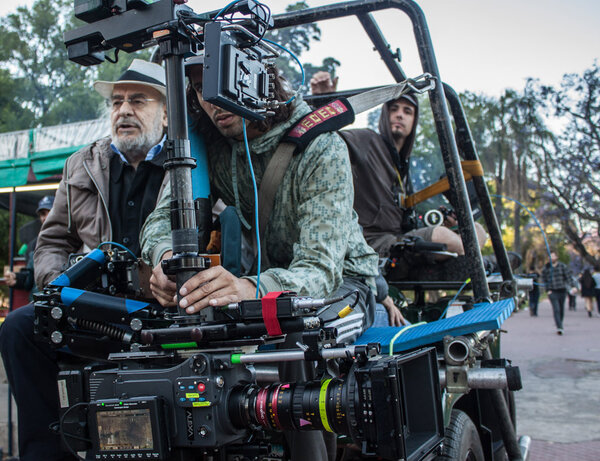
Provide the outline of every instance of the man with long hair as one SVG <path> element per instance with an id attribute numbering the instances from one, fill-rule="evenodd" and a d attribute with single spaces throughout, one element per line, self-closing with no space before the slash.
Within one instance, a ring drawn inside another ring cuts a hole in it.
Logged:
<path id="1" fill-rule="evenodd" d="M 357 324 L 344 340 L 350 341 L 372 323 L 374 314 L 373 279 L 377 274 L 378 256 L 365 242 L 352 207 L 353 195 L 352 175 L 346 145 L 336 133 L 325 133 L 316 137 L 304 151 L 293 156 L 276 191 L 270 216 L 261 242 L 264 258 L 260 274 L 250 273 L 238 278 L 220 266 L 212 267 L 196 274 L 181 287 L 179 305 L 191 315 L 209 306 L 221 306 L 255 297 L 258 283 L 259 297 L 274 291 L 290 291 L 315 297 L 326 297 L 358 290 L 360 299 L 355 310 Z M 308 105 L 298 99 L 275 110 L 275 115 L 262 122 L 250 122 L 202 99 L 202 65 L 188 66 L 190 83 L 188 97 L 194 130 L 200 130 L 207 144 L 210 183 L 212 196 L 235 208 L 249 240 L 255 230 L 253 216 L 255 209 L 253 185 L 244 142 L 244 125 L 246 129 L 251 160 L 257 185 L 261 185 L 270 161 L 279 155 L 278 148 L 284 135 L 310 112 Z M 163 305 L 175 302 L 175 286 L 162 272 L 160 261 L 171 256 L 170 241 L 169 196 L 165 194 L 145 225 L 142 235 L 143 257 L 155 266 L 151 283 L 154 295 Z M 332 440 L 319 432 L 287 434 L 292 459 L 326 460 L 335 458 Z M 312 378 L 313 368 L 284 365 L 280 366 L 280 376 L 285 380 L 303 380 Z M 274 69 L 275 94 L 278 101 L 284 102 L 290 99 L 284 78 Z M 335 318 L 344 305 L 340 303 L 327 310 L 324 317 Z M 296 341 L 288 335 L 292 345 Z"/>

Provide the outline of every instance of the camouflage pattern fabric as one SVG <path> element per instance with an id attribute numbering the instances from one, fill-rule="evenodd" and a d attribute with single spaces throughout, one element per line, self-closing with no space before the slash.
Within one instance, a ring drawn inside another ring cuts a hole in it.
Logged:
<path id="1" fill-rule="evenodd" d="M 373 277 L 378 273 L 378 256 L 365 242 L 352 206 L 354 196 L 351 171 L 346 144 L 336 133 L 327 133 L 317 137 L 303 152 L 292 159 L 276 194 L 270 219 L 263 239 L 272 267 L 261 267 L 260 287 L 261 295 L 271 291 L 291 290 L 300 294 L 318 297 L 332 295 L 341 284 L 343 277 L 356 277 L 365 279 L 370 287 L 374 287 Z M 244 221 L 254 227 L 254 196 L 251 176 L 243 141 L 228 140 L 208 147 L 212 198 L 221 198 L 226 204 L 235 206 Z M 146 222 L 140 239 L 143 247 L 142 256 L 147 262 L 156 265 L 165 251 L 170 249 L 169 188 L 165 188 L 166 193 L 162 196 L 156 209 Z M 311 109 L 303 102 L 298 102 L 290 120 L 275 127 L 263 135 L 248 142 L 258 188 L 267 165 L 285 132 Z M 256 284 L 256 276 L 251 276 L 252 281 Z"/>

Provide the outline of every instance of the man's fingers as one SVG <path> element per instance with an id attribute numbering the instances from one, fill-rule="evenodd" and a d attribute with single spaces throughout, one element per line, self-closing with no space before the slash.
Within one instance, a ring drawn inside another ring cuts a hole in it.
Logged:
<path id="1" fill-rule="evenodd" d="M 234 289 L 236 278 L 220 266 L 217 266 L 197 274 L 185 283 L 180 290 L 180 293 L 183 297 L 180 302 L 181 307 L 186 308 L 194 304 L 203 299 L 212 297 L 215 292 L 225 288 Z M 201 307 L 205 307 L 204 302 Z"/>
<path id="2" fill-rule="evenodd" d="M 153 292 L 153 294 L 154 298 L 158 301 L 160 305 L 164 307 L 169 307 L 174 306 L 177 304 L 176 303 L 171 297 L 167 297 Z"/>
<path id="3" fill-rule="evenodd" d="M 238 302 L 242 299 L 235 293 L 231 293 L 228 288 L 225 288 L 212 293 L 210 297 L 206 297 L 194 303 L 186 308 L 186 312 L 189 314 L 195 313 L 207 307 L 213 307 L 224 306 L 228 304 Z M 181 301 L 180 304 L 181 307 Z"/>
<path id="4" fill-rule="evenodd" d="M 174 290 L 170 291 L 166 291 L 162 290 L 154 285 L 150 284 L 150 289 L 153 296 L 162 306 L 172 306 L 176 304 L 173 300 L 173 296 Z"/>
<path id="5" fill-rule="evenodd" d="M 213 306 L 224 306 L 228 304 L 237 302 L 241 301 L 237 293 L 232 293 L 225 289 L 214 292 L 208 301 L 208 305 Z"/>

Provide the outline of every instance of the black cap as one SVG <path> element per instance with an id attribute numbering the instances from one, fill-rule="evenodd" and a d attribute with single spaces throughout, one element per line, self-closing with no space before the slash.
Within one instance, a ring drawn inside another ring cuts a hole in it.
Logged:
<path id="1" fill-rule="evenodd" d="M 41 210 L 51 210 L 54 202 L 54 196 L 45 196 L 39 201 L 36 213 L 38 213 L 38 215 Z"/>

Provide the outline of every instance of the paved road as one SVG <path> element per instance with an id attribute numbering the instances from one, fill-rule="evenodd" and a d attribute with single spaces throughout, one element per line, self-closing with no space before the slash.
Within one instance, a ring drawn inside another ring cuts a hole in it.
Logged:
<path id="1" fill-rule="evenodd" d="M 600 318 L 596 310 L 590 319 L 583 307 L 583 303 L 578 299 L 577 311 L 565 311 L 564 336 L 557 336 L 549 301 L 540 302 L 538 317 L 531 317 L 528 311 L 521 311 L 511 316 L 502 326 L 508 332 L 503 335 L 502 350 L 504 356 L 512 360 L 514 365 L 520 366 L 524 389 L 516 393 L 517 411 L 517 428 L 519 435 L 528 434 L 533 440 L 530 461 L 600 461 Z"/>

